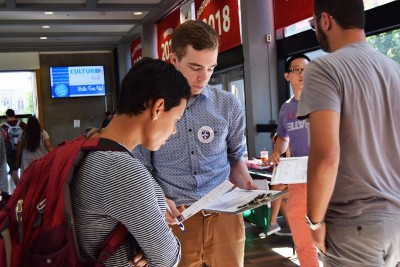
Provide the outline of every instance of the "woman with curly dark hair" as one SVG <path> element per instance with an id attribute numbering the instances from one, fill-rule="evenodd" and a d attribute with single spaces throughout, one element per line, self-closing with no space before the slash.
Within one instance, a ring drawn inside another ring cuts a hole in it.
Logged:
<path id="1" fill-rule="evenodd" d="M 28 122 L 24 129 L 23 133 L 18 137 L 17 158 L 16 162 L 17 166 L 21 168 L 21 173 L 35 160 L 42 157 L 46 154 L 53 149 L 52 145 L 50 141 L 48 133 L 42 129 L 38 120 L 35 116 L 33 116 L 28 118 Z"/>

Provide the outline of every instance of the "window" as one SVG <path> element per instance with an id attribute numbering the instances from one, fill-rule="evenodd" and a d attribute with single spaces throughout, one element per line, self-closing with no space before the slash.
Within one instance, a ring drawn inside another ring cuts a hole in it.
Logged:
<path id="1" fill-rule="evenodd" d="M 304 20 L 284 28 L 284 37 L 286 37 L 305 31 L 310 29 L 308 22 L 310 18 L 308 18 Z M 364 0 L 364 9 L 367 10 L 395 1 L 396 0 Z"/>
<path id="2" fill-rule="evenodd" d="M 18 110 L 24 110 L 24 102 L 22 98 L 19 98 L 18 101 Z"/>
<path id="3" fill-rule="evenodd" d="M 31 71 L 17 71 L 13 72 L 0 72 L 0 85 L 1 83 L 0 92 L 0 114 L 5 116 L 5 111 L 10 108 L 14 110 L 16 114 L 37 114 L 36 91 L 37 93 L 36 80 L 36 76 L 35 72 Z"/>
<path id="4" fill-rule="evenodd" d="M 378 50 L 390 58 L 400 63 L 400 29 L 397 29 L 390 31 L 371 36 L 367 38 L 368 43 L 370 44 Z"/>

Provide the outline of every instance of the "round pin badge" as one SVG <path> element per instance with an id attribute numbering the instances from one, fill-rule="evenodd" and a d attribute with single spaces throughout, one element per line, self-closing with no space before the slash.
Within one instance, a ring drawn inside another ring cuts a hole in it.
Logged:
<path id="1" fill-rule="evenodd" d="M 205 143 L 210 143 L 214 138 L 214 132 L 212 128 L 208 126 L 202 126 L 198 131 L 198 138 L 200 142 Z"/>

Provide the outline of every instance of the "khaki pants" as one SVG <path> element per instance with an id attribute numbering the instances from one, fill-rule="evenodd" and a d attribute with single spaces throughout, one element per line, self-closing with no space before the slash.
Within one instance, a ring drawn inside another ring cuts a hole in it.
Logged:
<path id="1" fill-rule="evenodd" d="M 181 244 L 182 250 L 182 255 L 179 267 L 200 267 L 204 266 L 215 267 L 242 267 L 244 260 L 245 230 L 242 214 L 236 215 L 217 213 L 213 213 L 209 216 L 205 216 L 200 212 L 183 222 L 186 228 L 184 233 L 176 225 L 172 226 L 172 231 L 178 238 Z"/>
<path id="2" fill-rule="evenodd" d="M 399 229 L 400 215 L 390 214 L 364 214 L 360 216 L 347 218 L 327 218 L 326 255 L 322 254 L 322 260 L 325 267 L 339 267 L 343 266 L 350 267 L 392 267 L 399 266 L 400 258 L 400 236 Z"/>

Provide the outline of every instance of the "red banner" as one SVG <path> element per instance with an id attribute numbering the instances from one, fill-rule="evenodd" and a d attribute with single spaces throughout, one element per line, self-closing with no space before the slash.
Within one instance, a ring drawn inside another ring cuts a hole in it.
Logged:
<path id="1" fill-rule="evenodd" d="M 131 60 L 131 64 L 133 65 L 141 59 L 142 59 L 142 46 L 141 37 L 140 37 L 135 40 L 136 41 L 131 42 L 130 47 Z"/>
<path id="2" fill-rule="evenodd" d="M 207 23 L 213 27 L 220 36 L 220 43 L 219 52 L 222 52 L 237 46 L 241 44 L 240 26 L 239 15 L 239 0 L 195 0 L 195 14 L 197 20 L 201 20 Z"/>
<path id="3" fill-rule="evenodd" d="M 278 29 L 283 28 L 313 16 L 313 0 L 274 0 L 275 4 L 275 28 Z"/>
<path id="4" fill-rule="evenodd" d="M 158 49 L 157 47 L 158 53 L 158 57 L 163 60 L 167 62 L 170 62 L 170 54 L 172 53 L 171 46 L 171 36 L 173 32 L 180 24 L 180 12 L 179 8 L 177 8 L 165 18 L 160 22 L 157 25 L 157 31 Z"/>

